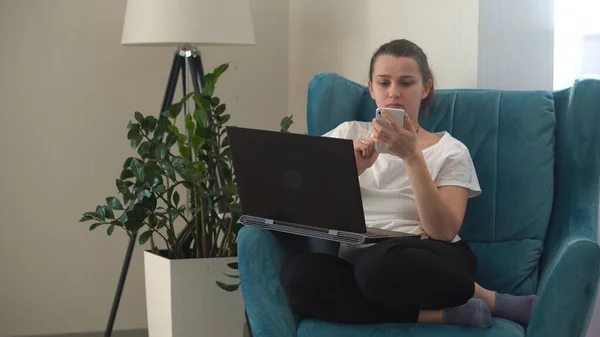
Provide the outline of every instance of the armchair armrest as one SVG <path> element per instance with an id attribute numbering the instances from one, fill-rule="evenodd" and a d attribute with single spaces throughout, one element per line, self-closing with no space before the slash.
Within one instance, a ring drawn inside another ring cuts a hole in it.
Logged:
<path id="1" fill-rule="evenodd" d="M 540 266 L 540 283 L 538 289 L 539 299 L 527 332 L 528 337 L 556 336 L 563 337 L 581 337 L 585 336 L 596 298 L 600 265 L 600 251 L 597 237 L 598 219 L 600 162 L 597 158 L 600 151 L 600 135 L 597 131 L 597 126 L 600 122 L 600 81 L 596 78 L 587 78 L 576 81 L 572 88 L 554 92 L 556 116 L 555 170 L 554 205 L 549 229 L 545 242 L 544 252 Z"/>
<path id="2" fill-rule="evenodd" d="M 291 238 L 266 230 L 254 227 L 242 227 L 238 234 L 238 261 L 242 292 L 250 329 L 254 337 L 288 336 L 295 337 L 298 323 L 298 319 L 293 313 L 280 284 L 280 271 L 286 258 L 290 255 L 293 245 L 284 246 Z"/>
<path id="3" fill-rule="evenodd" d="M 546 262 L 542 267 L 540 285 L 538 289 L 539 300 L 526 334 L 529 337 L 547 337 L 551 336 L 568 337 L 585 336 L 587 326 L 592 313 L 597 291 L 600 257 L 600 251 L 595 237 L 589 232 L 585 233 L 581 230 L 574 233 L 565 233 L 548 255 Z"/>
<path id="4" fill-rule="evenodd" d="M 280 271 L 287 258 L 295 254 L 308 251 L 336 254 L 339 245 L 333 242 L 294 235 L 274 232 L 256 227 L 243 227 L 238 234 L 238 258 L 242 292 L 249 324 L 253 337 L 296 336 L 299 319 L 292 311 L 280 283 Z"/>

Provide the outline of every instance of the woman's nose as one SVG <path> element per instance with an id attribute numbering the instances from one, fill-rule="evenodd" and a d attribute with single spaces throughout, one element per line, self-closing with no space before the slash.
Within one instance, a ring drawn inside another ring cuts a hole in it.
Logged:
<path id="1" fill-rule="evenodd" d="M 401 92 L 400 88 L 396 86 L 392 86 L 389 91 L 388 93 L 389 97 L 399 97 L 401 96 Z"/>

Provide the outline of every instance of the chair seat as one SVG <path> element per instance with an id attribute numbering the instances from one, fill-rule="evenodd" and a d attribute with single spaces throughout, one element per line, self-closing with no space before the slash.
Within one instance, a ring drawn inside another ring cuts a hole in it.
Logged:
<path id="1" fill-rule="evenodd" d="M 493 324 L 490 328 L 475 328 L 456 326 L 429 324 L 386 324 L 364 325 L 335 324 L 317 320 L 305 319 L 300 322 L 298 329 L 298 337 L 362 337 L 366 336 L 373 337 L 438 337 L 456 336 L 467 337 L 471 336 L 475 337 L 523 337 L 525 332 L 521 326 L 511 321 L 502 319 L 494 319 Z"/>

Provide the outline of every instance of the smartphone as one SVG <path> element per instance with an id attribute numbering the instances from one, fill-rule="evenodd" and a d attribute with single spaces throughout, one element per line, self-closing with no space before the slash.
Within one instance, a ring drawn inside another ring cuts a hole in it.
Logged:
<path id="1" fill-rule="evenodd" d="M 404 123 L 405 114 L 405 110 L 397 108 L 376 108 L 376 119 L 381 122 L 385 126 L 390 126 L 381 114 L 382 111 L 386 111 L 395 121 L 399 126 L 403 127 Z M 392 154 L 384 147 L 376 144 L 376 150 L 380 153 Z"/>

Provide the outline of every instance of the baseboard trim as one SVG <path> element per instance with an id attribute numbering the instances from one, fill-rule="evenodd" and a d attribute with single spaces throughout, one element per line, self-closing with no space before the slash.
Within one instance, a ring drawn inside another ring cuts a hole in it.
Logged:
<path id="1" fill-rule="evenodd" d="M 18 336 L 21 337 L 104 337 L 104 332 L 89 332 L 87 333 L 74 333 L 60 334 L 44 335 L 40 335 Z M 148 337 L 148 331 L 145 329 L 137 329 L 135 330 L 123 330 L 113 331 L 111 337 Z"/>

